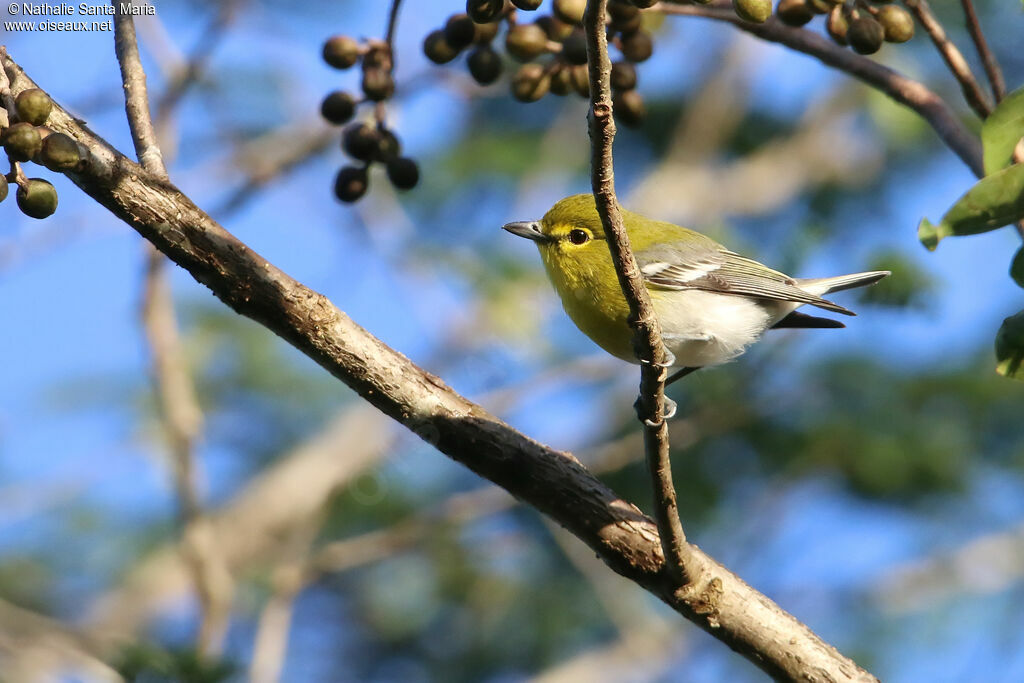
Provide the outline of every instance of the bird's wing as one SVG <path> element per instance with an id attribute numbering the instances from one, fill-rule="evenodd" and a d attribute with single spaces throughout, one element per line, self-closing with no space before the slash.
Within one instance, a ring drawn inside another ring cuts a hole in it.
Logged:
<path id="1" fill-rule="evenodd" d="M 853 316 L 852 311 L 801 289 L 795 279 L 733 252 L 703 243 L 681 248 L 661 245 L 638 252 L 636 256 L 645 280 L 651 287 L 673 290 L 695 289 L 727 295 L 737 295 L 814 305 L 823 309 Z"/>

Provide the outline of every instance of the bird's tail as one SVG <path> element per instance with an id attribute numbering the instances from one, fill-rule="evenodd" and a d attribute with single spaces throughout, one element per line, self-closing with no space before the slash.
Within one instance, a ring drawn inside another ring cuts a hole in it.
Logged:
<path id="1" fill-rule="evenodd" d="M 891 274 L 890 271 L 871 271 L 824 278 L 809 278 L 797 280 L 797 286 L 807 292 L 820 296 L 834 292 L 869 285 L 874 283 Z"/>

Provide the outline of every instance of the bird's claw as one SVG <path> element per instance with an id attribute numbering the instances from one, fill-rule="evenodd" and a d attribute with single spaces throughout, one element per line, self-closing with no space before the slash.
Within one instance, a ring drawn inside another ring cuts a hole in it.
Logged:
<path id="1" fill-rule="evenodd" d="M 658 364 L 651 361 L 640 359 L 641 364 L 653 365 L 660 368 L 669 368 L 674 366 L 676 362 L 676 356 L 668 349 L 663 347 L 664 360 Z"/>
<path id="2" fill-rule="evenodd" d="M 677 409 L 677 403 L 666 396 L 664 399 L 664 406 L 661 420 L 656 422 L 646 417 L 643 421 L 647 427 L 656 428 L 665 420 L 671 419 L 676 415 Z M 634 404 L 634 408 L 640 413 L 642 402 L 642 397 L 638 397 Z"/>

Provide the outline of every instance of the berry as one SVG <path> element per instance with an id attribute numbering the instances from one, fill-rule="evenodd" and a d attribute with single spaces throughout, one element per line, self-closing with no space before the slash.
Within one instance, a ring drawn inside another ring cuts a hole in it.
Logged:
<path id="1" fill-rule="evenodd" d="M 338 199 L 347 203 L 355 202 L 365 194 L 368 188 L 368 176 L 366 167 L 345 166 L 340 169 L 335 179 L 334 192 Z"/>
<path id="2" fill-rule="evenodd" d="M 580 29 L 576 29 L 563 43 L 562 55 L 565 61 L 574 65 L 587 64 L 587 43 L 585 33 Z"/>
<path id="3" fill-rule="evenodd" d="M 550 92 L 555 95 L 560 96 L 568 95 L 573 89 L 571 74 L 572 67 L 564 64 L 556 64 L 550 75 Z"/>
<path id="4" fill-rule="evenodd" d="M 53 214 L 57 208 L 58 200 L 55 188 L 46 179 L 32 178 L 23 186 L 19 186 L 16 196 L 18 207 L 27 216 L 38 219 L 43 219 Z"/>
<path id="5" fill-rule="evenodd" d="M 324 43 L 323 50 L 323 58 L 326 63 L 331 66 L 338 69 L 346 69 L 351 67 L 358 61 L 360 50 L 359 44 L 353 39 L 347 36 L 338 35 L 330 38 Z"/>
<path id="6" fill-rule="evenodd" d="M 554 0 L 552 10 L 555 16 L 562 21 L 569 24 L 581 24 L 587 3 L 587 0 Z"/>
<path id="7" fill-rule="evenodd" d="M 475 29 L 475 36 L 474 41 L 478 44 L 489 44 L 496 36 L 500 27 L 499 22 L 491 22 L 489 23 L 474 23 Z"/>
<path id="8" fill-rule="evenodd" d="M 52 133 L 43 140 L 39 158 L 41 163 L 51 171 L 62 172 L 74 170 L 82 159 L 82 155 L 77 142 L 70 137 L 62 133 Z"/>
<path id="9" fill-rule="evenodd" d="M 542 15 L 536 20 L 535 24 L 543 29 L 550 40 L 558 42 L 564 41 L 573 31 L 573 26 L 562 21 L 550 15 Z"/>
<path id="10" fill-rule="evenodd" d="M 30 122 L 22 122 L 11 125 L 4 132 L 2 141 L 10 161 L 28 161 L 38 154 L 41 148 L 42 140 L 39 132 Z"/>
<path id="11" fill-rule="evenodd" d="M 910 14 L 904 9 L 896 5 L 886 5 L 880 8 L 875 18 L 883 26 L 885 42 L 900 43 L 909 41 L 914 35 L 914 21 Z"/>
<path id="12" fill-rule="evenodd" d="M 613 93 L 613 109 L 615 117 L 625 125 L 631 127 L 638 127 L 646 117 L 646 107 L 640 94 L 635 90 L 624 90 Z"/>
<path id="13" fill-rule="evenodd" d="M 885 32 L 881 24 L 869 15 L 862 13 L 850 22 L 846 37 L 851 47 L 860 54 L 872 54 L 879 50 L 884 40 Z"/>
<path id="14" fill-rule="evenodd" d="M 52 109 L 52 101 L 48 95 L 40 89 L 34 88 L 20 92 L 15 100 L 16 110 L 19 120 L 37 126 L 44 125 Z"/>
<path id="15" fill-rule="evenodd" d="M 406 190 L 411 189 L 417 185 L 419 178 L 419 171 L 418 166 L 413 159 L 406 157 L 396 157 L 387 162 L 386 169 L 388 177 L 394 187 L 400 190 Z"/>
<path id="16" fill-rule="evenodd" d="M 519 24 L 510 28 L 506 35 L 505 47 L 509 54 L 520 61 L 530 61 L 544 52 L 547 44 L 547 36 L 543 29 L 535 24 Z"/>
<path id="17" fill-rule="evenodd" d="M 512 95 L 521 102 L 531 102 L 539 100 L 550 90 L 550 77 L 545 71 L 544 67 L 538 64 L 532 63 L 521 66 L 513 77 L 512 84 Z"/>
<path id="18" fill-rule="evenodd" d="M 830 12 L 826 21 L 826 29 L 833 41 L 840 45 L 844 46 L 848 44 L 847 38 L 849 26 L 848 19 L 843 5 L 836 5 Z"/>
<path id="19" fill-rule="evenodd" d="M 333 124 L 340 125 L 348 122 L 354 114 L 356 106 L 356 101 L 354 97 L 347 92 L 339 90 L 330 93 L 322 102 L 320 111 L 324 119 Z"/>
<path id="20" fill-rule="evenodd" d="M 471 19 L 478 24 L 486 24 L 494 21 L 500 17 L 504 7 L 504 0 L 467 0 L 466 7 L 466 12 Z"/>
<path id="21" fill-rule="evenodd" d="M 539 8 L 542 3 L 542 0 L 511 0 L 512 4 L 518 9 L 526 11 L 533 11 Z"/>
<path id="22" fill-rule="evenodd" d="M 381 101 L 386 99 L 394 93 L 395 87 L 395 83 L 390 71 L 382 68 L 373 67 L 371 68 L 363 68 L 362 89 L 368 99 L 374 101 Z"/>
<path id="23" fill-rule="evenodd" d="M 781 21 L 788 25 L 797 27 L 805 25 L 812 19 L 815 14 L 814 9 L 804 0 L 780 0 L 776 10 L 776 14 Z"/>
<path id="24" fill-rule="evenodd" d="M 476 25 L 466 13 L 450 15 L 443 30 L 444 36 L 447 42 L 454 50 L 458 51 L 470 45 L 476 39 Z"/>
<path id="25" fill-rule="evenodd" d="M 4 175 L 0 174 L 0 203 L 8 196 L 9 189 L 9 185 L 7 180 Z"/>
<path id="26" fill-rule="evenodd" d="M 732 0 L 732 4 L 734 11 L 741 19 L 755 23 L 764 23 L 770 16 L 772 12 L 772 4 L 771 0 Z"/>
<path id="27" fill-rule="evenodd" d="M 610 76 L 611 87 L 616 90 L 631 90 L 635 88 L 637 83 L 636 69 L 631 63 L 623 61 L 617 61 L 612 64 Z"/>
<path id="28" fill-rule="evenodd" d="M 637 63 L 647 60 L 653 53 L 653 44 L 652 39 L 649 33 L 643 30 L 639 30 L 622 38 L 620 50 L 623 56 L 630 62 Z"/>
<path id="29" fill-rule="evenodd" d="M 378 142 L 378 136 L 375 129 L 365 123 L 352 123 L 344 129 L 342 137 L 342 149 L 350 156 L 355 159 L 366 162 L 370 161 L 377 154 Z"/>
<path id="30" fill-rule="evenodd" d="M 373 159 L 377 161 L 387 162 L 399 156 L 401 151 L 400 142 L 393 132 L 387 128 L 379 127 L 376 132 L 377 139 Z"/>
<path id="31" fill-rule="evenodd" d="M 424 53 L 430 60 L 436 64 L 444 64 L 449 62 L 456 58 L 458 51 L 449 43 L 443 30 L 435 30 L 427 35 L 424 41 L 423 47 Z"/>
<path id="32" fill-rule="evenodd" d="M 589 98 L 590 94 L 589 87 L 589 72 L 586 66 L 580 65 L 570 67 L 570 77 L 573 88 L 581 97 Z"/>
<path id="33" fill-rule="evenodd" d="M 467 60 L 468 69 L 473 78 L 481 85 L 491 84 L 499 78 L 503 69 L 501 58 L 495 50 L 488 45 L 481 45 L 470 53 Z"/>

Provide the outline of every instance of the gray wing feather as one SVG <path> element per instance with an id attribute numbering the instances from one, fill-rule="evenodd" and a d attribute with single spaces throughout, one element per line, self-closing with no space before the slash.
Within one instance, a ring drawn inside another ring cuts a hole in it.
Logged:
<path id="1" fill-rule="evenodd" d="M 693 289 L 729 295 L 745 296 L 813 305 L 823 309 L 848 315 L 855 315 L 852 311 L 823 298 L 807 292 L 797 286 L 797 281 L 783 273 L 770 269 L 755 261 L 719 247 L 717 243 L 707 240 L 711 244 L 701 243 L 683 248 L 661 246 L 638 253 L 637 258 L 645 279 L 650 286 L 674 290 Z"/>

